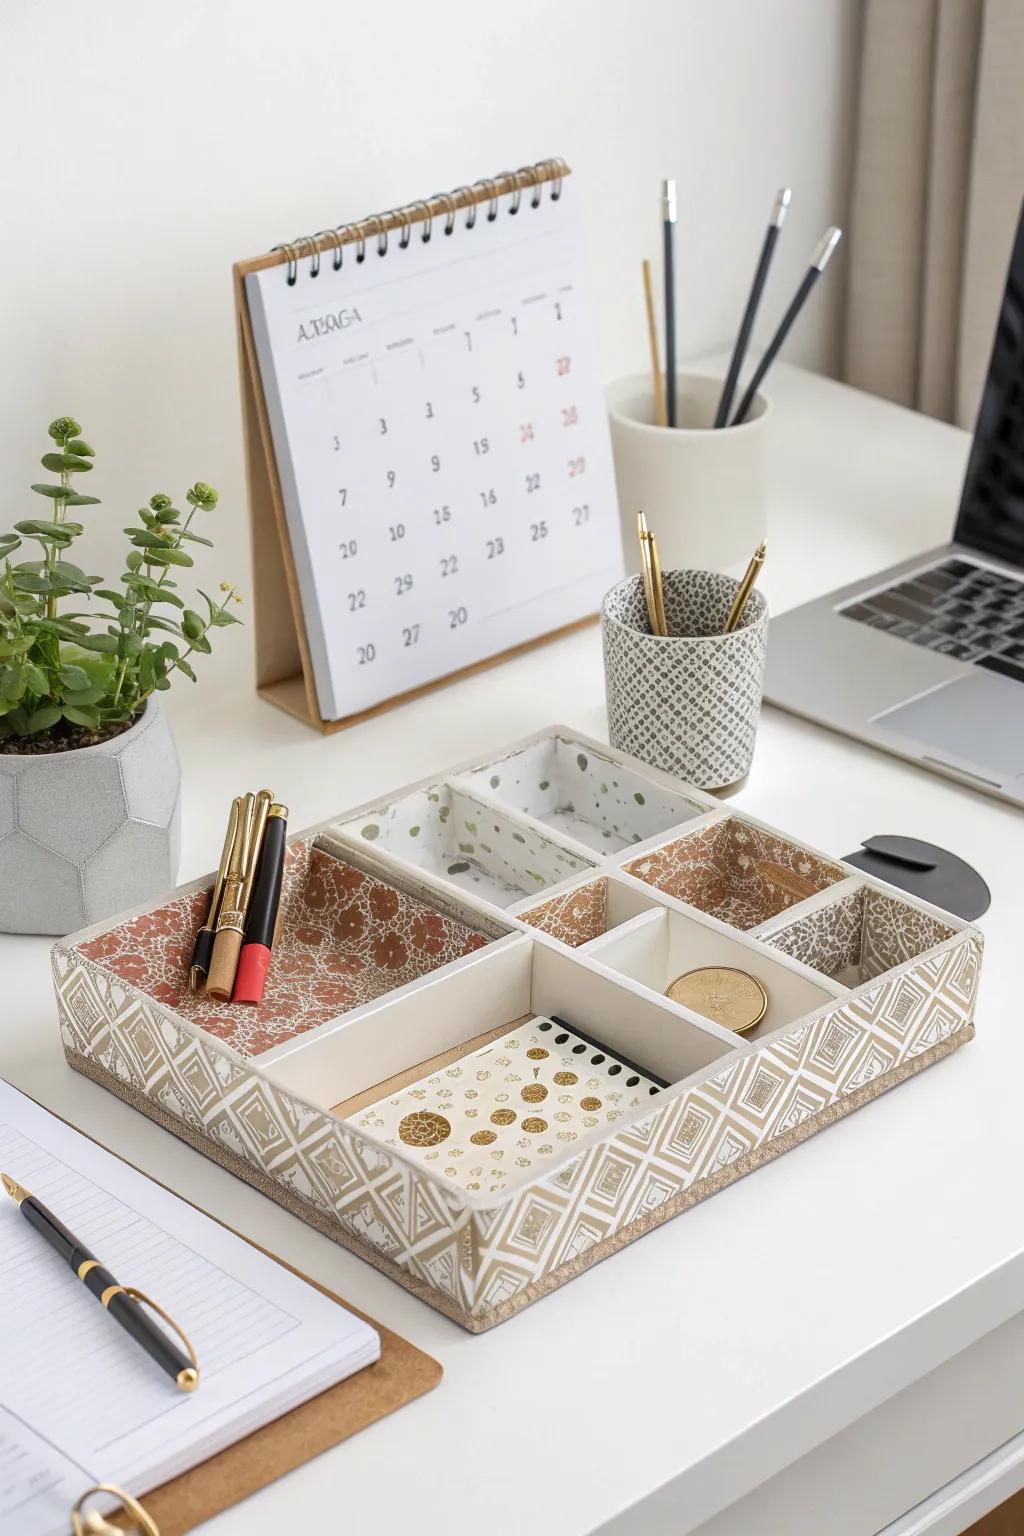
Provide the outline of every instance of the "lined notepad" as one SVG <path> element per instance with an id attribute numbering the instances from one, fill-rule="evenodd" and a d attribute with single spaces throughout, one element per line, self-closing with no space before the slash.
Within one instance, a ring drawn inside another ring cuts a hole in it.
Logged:
<path id="1" fill-rule="evenodd" d="M 24 1536 L 64 1536 L 73 1500 L 92 1482 L 112 1481 L 138 1494 L 159 1485 L 378 1358 L 377 1332 L 282 1266 L 71 1129 L 5 1084 L 0 1083 L 0 1166 L 50 1207 L 119 1279 L 153 1295 L 192 1337 L 203 1374 L 198 1392 L 185 1397 L 104 1311 L 6 1198 L 0 1206 L 0 1317 L 4 1321 L 0 1376 L 0 1529 Z"/>

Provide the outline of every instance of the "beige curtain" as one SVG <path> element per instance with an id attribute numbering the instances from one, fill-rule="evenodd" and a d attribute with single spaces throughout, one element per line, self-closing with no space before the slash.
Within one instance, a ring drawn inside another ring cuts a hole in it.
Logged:
<path id="1" fill-rule="evenodd" d="M 853 385 L 962 425 L 972 427 L 985 374 L 1011 246 L 1024 193 L 1024 0 L 865 0 L 855 162 L 848 235 L 843 377 Z"/>

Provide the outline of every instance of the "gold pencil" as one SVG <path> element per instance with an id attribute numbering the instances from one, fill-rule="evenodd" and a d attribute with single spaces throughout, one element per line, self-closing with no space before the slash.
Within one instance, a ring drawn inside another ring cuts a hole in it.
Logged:
<path id="1" fill-rule="evenodd" d="M 645 303 L 651 361 L 656 425 L 667 426 L 667 413 L 664 386 L 664 379 L 661 369 L 657 324 L 655 315 L 650 261 L 644 259 L 642 266 Z"/>
<path id="2" fill-rule="evenodd" d="M 651 567 L 652 585 L 654 593 L 655 607 L 658 624 L 658 633 L 663 637 L 667 637 L 668 633 L 664 603 L 664 596 L 662 576 L 656 538 L 653 533 L 648 533 L 648 542 Z"/>
<path id="3" fill-rule="evenodd" d="M 235 838 L 238 818 L 242 803 L 241 796 L 233 801 L 229 818 L 219 866 L 205 921 L 198 931 L 194 943 L 189 976 L 190 991 L 200 991 L 206 979 L 213 951 L 216 922 Z"/>
<path id="4" fill-rule="evenodd" d="M 766 541 L 762 541 L 752 557 L 737 590 L 726 621 L 725 633 L 732 633 L 740 623 L 752 590 L 762 567 L 766 553 Z"/>

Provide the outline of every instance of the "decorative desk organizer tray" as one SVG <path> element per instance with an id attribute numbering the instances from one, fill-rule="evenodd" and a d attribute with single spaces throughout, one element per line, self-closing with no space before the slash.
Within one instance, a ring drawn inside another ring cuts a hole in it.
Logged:
<path id="1" fill-rule="evenodd" d="M 187 963 L 211 881 L 185 886 L 157 905 L 58 942 L 52 956 L 64 1048 L 70 1062 L 472 1331 L 483 1331 L 664 1221 L 970 1040 L 982 947 L 979 932 L 577 733 L 556 726 L 492 757 L 405 790 L 291 842 L 280 930 L 265 1000 L 259 1008 L 217 1004 L 187 992 Z M 709 967 L 725 975 L 707 1010 L 720 1014 L 736 970 L 756 979 L 767 1000 L 761 1021 L 743 1036 L 665 995 L 680 975 Z"/>

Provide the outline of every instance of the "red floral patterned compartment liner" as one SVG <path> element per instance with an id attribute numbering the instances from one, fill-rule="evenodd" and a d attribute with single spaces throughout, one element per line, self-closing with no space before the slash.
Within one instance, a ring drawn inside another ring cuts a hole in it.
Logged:
<path id="1" fill-rule="evenodd" d="M 252 1057 L 485 945 L 488 937 L 308 842 L 290 845 L 284 876 L 282 917 L 263 1002 L 258 1008 L 219 1002 L 188 990 L 188 973 L 195 932 L 204 919 L 209 899 L 208 890 L 181 897 L 77 945 L 78 952 L 247 1056 Z"/>

